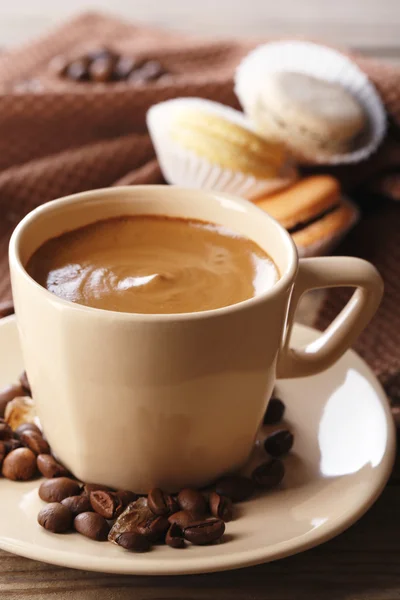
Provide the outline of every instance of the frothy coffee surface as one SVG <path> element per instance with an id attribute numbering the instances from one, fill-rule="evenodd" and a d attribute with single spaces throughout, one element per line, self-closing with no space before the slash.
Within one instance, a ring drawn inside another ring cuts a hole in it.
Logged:
<path id="1" fill-rule="evenodd" d="M 59 297 L 82 305 L 109 310 L 134 313 L 182 313 L 209 310 L 237 303 L 259 294 L 272 286 L 278 280 L 278 272 L 273 262 L 261 248 L 250 240 L 219 226 L 199 221 L 153 216 L 128 216 L 100 221 L 63 234 L 44 243 L 33 255 L 27 264 L 27 271 L 37 282 Z"/>

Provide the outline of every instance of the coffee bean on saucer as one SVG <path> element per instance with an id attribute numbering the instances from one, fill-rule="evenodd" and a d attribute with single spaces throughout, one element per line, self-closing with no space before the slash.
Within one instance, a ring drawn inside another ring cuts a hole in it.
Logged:
<path id="1" fill-rule="evenodd" d="M 86 494 L 89 496 L 91 492 L 99 490 L 106 491 L 114 491 L 113 489 L 108 486 L 100 484 L 90 483 L 86 483 L 83 488 L 83 489 L 82 493 Z"/>
<path id="2" fill-rule="evenodd" d="M 232 520 L 233 512 L 232 501 L 227 497 L 219 495 L 215 492 L 211 492 L 209 497 L 209 501 L 210 511 L 212 515 L 217 518 L 221 519 L 225 522 L 228 522 Z"/>
<path id="3" fill-rule="evenodd" d="M 215 488 L 216 493 L 222 496 L 225 496 L 229 498 L 234 502 L 240 502 L 246 500 L 252 496 L 254 492 L 254 484 L 252 480 L 246 477 L 238 475 L 232 475 L 230 476 L 226 476 L 217 481 Z"/>
<path id="4" fill-rule="evenodd" d="M 11 315 L 14 314 L 14 306 L 12 301 L 4 301 L 0 303 L 0 319 Z"/>
<path id="5" fill-rule="evenodd" d="M 13 432 L 11 428 L 4 420 L 5 419 L 0 419 L 0 440 L 5 441 L 9 440 L 13 438 Z"/>
<path id="6" fill-rule="evenodd" d="M 97 490 L 90 493 L 89 499 L 93 510 L 108 520 L 115 519 L 124 511 L 124 507 L 119 497 L 113 492 L 101 490 Z"/>
<path id="7" fill-rule="evenodd" d="M 198 521 L 191 524 L 184 529 L 184 535 L 185 539 L 196 545 L 206 545 L 214 542 L 221 538 L 225 530 L 225 523 L 220 519 L 214 519 L 216 518 L 203 521 Z"/>
<path id="8" fill-rule="evenodd" d="M 21 440 L 22 444 L 32 450 L 36 455 L 43 454 L 50 454 L 50 449 L 49 445 L 42 435 L 35 432 L 31 430 L 27 430 L 18 436 L 20 440 Z"/>
<path id="9" fill-rule="evenodd" d="M 69 509 L 74 517 L 81 513 L 86 512 L 90 512 L 93 510 L 88 495 L 77 495 L 75 496 L 70 496 L 62 500 L 61 504 Z"/>
<path id="10" fill-rule="evenodd" d="M 24 395 L 27 395 L 31 396 L 31 389 L 28 378 L 27 377 L 26 371 L 23 371 L 19 378 L 20 383 L 25 393 Z"/>
<path id="11" fill-rule="evenodd" d="M 68 78 L 75 81 L 87 81 L 89 78 L 89 69 L 90 59 L 86 56 L 77 59 L 73 61 L 68 65 L 65 73 Z"/>
<path id="12" fill-rule="evenodd" d="M 195 521 L 196 519 L 190 512 L 183 510 L 178 512 L 174 513 L 168 517 L 168 520 L 170 524 L 176 524 L 181 528 L 183 529 L 191 523 Z"/>
<path id="13" fill-rule="evenodd" d="M 109 530 L 110 529 L 106 519 L 96 512 L 83 512 L 76 516 L 73 523 L 75 530 L 86 537 L 96 541 L 106 541 L 108 536 Z"/>
<path id="14" fill-rule="evenodd" d="M 263 463 L 256 468 L 253 472 L 252 477 L 255 484 L 266 489 L 269 489 L 278 486 L 284 477 L 285 471 L 282 461 L 276 458 L 272 458 L 271 460 Z"/>
<path id="15" fill-rule="evenodd" d="M 138 497 L 136 493 L 126 490 L 118 490 L 114 493 L 119 499 L 121 503 L 124 508 L 126 507 L 132 502 L 136 501 Z"/>
<path id="16" fill-rule="evenodd" d="M 2 467 L 2 472 L 3 476 L 14 481 L 26 481 L 32 478 L 36 473 L 36 456 L 29 448 L 18 448 L 11 451 L 4 459 Z"/>
<path id="17" fill-rule="evenodd" d="M 172 523 L 169 528 L 166 535 L 165 541 L 167 545 L 173 548 L 183 548 L 185 545 L 182 529 L 175 523 Z"/>
<path id="18" fill-rule="evenodd" d="M 264 417 L 263 422 L 266 425 L 270 424 L 271 425 L 275 424 L 281 421 L 283 417 L 285 410 L 285 406 L 283 402 L 278 398 L 272 397 L 269 401 Z"/>
<path id="19" fill-rule="evenodd" d="M 5 387 L 0 390 L 0 417 L 4 417 L 5 409 L 8 402 L 19 396 L 24 396 L 25 394 L 21 384 L 13 384 Z"/>
<path id="20" fill-rule="evenodd" d="M 136 531 L 142 535 L 148 538 L 151 543 L 155 543 L 164 539 L 165 535 L 169 528 L 170 524 L 165 516 L 154 516 L 154 517 L 145 519 L 138 523 L 136 527 Z"/>
<path id="21" fill-rule="evenodd" d="M 41 431 L 37 425 L 33 423 L 23 423 L 16 428 L 14 432 L 14 436 L 18 438 L 25 432 L 28 431 L 35 432 L 40 435 L 42 435 Z"/>
<path id="22" fill-rule="evenodd" d="M 134 532 L 127 532 L 119 534 L 115 539 L 115 542 L 120 546 L 127 550 L 140 553 L 149 551 L 151 547 L 151 544 L 147 537 L 138 533 Z"/>
<path id="23" fill-rule="evenodd" d="M 177 498 L 179 506 L 182 510 L 186 510 L 194 516 L 199 517 L 206 515 L 207 507 L 206 502 L 202 494 L 198 490 L 187 488 L 180 490 Z"/>
<path id="24" fill-rule="evenodd" d="M 37 465 L 40 472 L 43 476 L 49 479 L 67 476 L 70 474 L 65 467 L 56 461 L 54 457 L 49 454 L 39 454 L 37 457 Z"/>
<path id="25" fill-rule="evenodd" d="M 286 430 L 280 430 L 273 433 L 266 438 L 264 442 L 264 448 L 267 453 L 274 457 L 279 457 L 284 455 L 288 453 L 291 449 L 293 445 L 294 437 L 290 431 Z"/>
<path id="26" fill-rule="evenodd" d="M 53 502 L 48 504 L 40 510 L 37 519 L 39 524 L 45 529 L 54 533 L 63 533 L 72 528 L 73 516 L 68 508 L 57 502 Z"/>
<path id="27" fill-rule="evenodd" d="M 22 448 L 22 444 L 20 440 L 13 438 L 4 442 L 3 442 L 5 446 L 6 454 L 18 448 Z"/>
<path id="28" fill-rule="evenodd" d="M 172 496 L 164 492 L 159 488 L 153 488 L 148 494 L 148 506 L 153 513 L 158 516 L 174 514 L 172 513 L 179 511 L 179 507 L 178 505 Z"/>
<path id="29" fill-rule="evenodd" d="M 80 486 L 78 482 L 72 479 L 65 477 L 58 477 L 60 478 L 48 479 L 42 483 L 39 488 L 39 497 L 46 502 L 60 502 L 67 497 L 72 496 L 79 495 L 80 491 Z"/>

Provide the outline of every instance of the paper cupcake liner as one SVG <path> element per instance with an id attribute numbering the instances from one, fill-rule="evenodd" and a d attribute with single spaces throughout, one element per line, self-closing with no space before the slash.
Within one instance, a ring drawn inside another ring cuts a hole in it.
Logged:
<path id="1" fill-rule="evenodd" d="M 310 164 L 335 164 L 356 163 L 365 159 L 375 151 L 384 137 L 387 125 L 385 109 L 375 87 L 358 67 L 346 57 L 333 49 L 313 43 L 297 41 L 283 41 L 261 45 L 245 57 L 236 70 L 235 79 L 235 92 L 246 114 L 250 115 L 255 102 L 258 97 L 266 73 L 281 71 L 299 72 L 334 83 L 340 84 L 361 104 L 367 116 L 368 122 L 365 132 L 360 139 L 358 148 L 350 152 L 336 154 L 328 157 L 324 154 L 309 156 L 302 162 Z"/>
<path id="2" fill-rule="evenodd" d="M 306 246 L 296 245 L 299 257 L 301 258 L 323 256 L 331 253 L 334 249 L 357 223 L 360 219 L 360 212 L 358 207 L 346 196 L 342 196 L 340 200 L 353 208 L 353 215 L 346 227 L 333 235 L 328 235 L 317 242 Z"/>
<path id="3" fill-rule="evenodd" d="M 197 98 L 179 98 L 166 101 L 153 106 L 147 113 L 147 124 L 163 175 L 167 182 L 171 184 L 192 188 L 213 190 L 228 193 L 246 198 L 250 200 L 271 193 L 292 183 L 297 177 L 297 172 L 294 166 L 289 163 L 283 167 L 278 178 L 258 179 L 243 172 L 230 170 L 215 164 L 182 147 L 172 139 L 169 130 L 170 123 L 177 111 L 189 107 L 197 107 L 208 110 L 225 117 L 253 132 L 253 128 L 246 117 L 238 111 L 217 103 Z"/>

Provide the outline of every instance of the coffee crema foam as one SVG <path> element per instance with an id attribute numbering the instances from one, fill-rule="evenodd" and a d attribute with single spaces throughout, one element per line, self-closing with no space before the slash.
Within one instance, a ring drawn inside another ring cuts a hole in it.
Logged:
<path id="1" fill-rule="evenodd" d="M 200 221 L 165 217 L 140 215 L 112 218 L 97 222 L 63 234 L 44 243 L 33 255 L 27 264 L 27 271 L 38 283 L 60 298 L 91 307 L 122 312 L 156 314 L 197 312 L 228 306 L 258 295 L 270 288 L 279 278 L 275 264 L 257 244 L 223 227 Z"/>

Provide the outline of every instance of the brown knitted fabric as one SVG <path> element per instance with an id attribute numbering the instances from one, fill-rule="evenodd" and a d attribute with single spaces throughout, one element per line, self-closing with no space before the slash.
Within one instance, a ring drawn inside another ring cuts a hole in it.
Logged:
<path id="1" fill-rule="evenodd" d="M 163 181 L 145 127 L 145 113 L 153 103 L 178 96 L 200 96 L 238 107 L 238 103 L 233 91 L 233 73 L 240 59 L 259 42 L 208 41 L 131 25 L 96 14 L 85 14 L 32 44 L 0 56 L 0 301 L 10 296 L 7 262 L 7 245 L 10 233 L 18 221 L 35 206 L 62 195 L 87 189 L 122 184 L 153 183 Z M 381 271 L 386 281 L 386 296 L 380 312 L 358 343 L 357 348 L 392 390 L 399 378 L 400 358 L 400 286 L 398 273 L 400 262 L 400 205 L 379 203 L 380 209 L 364 218 L 355 232 L 349 236 L 342 251 L 371 259 Z M 367 59 L 352 56 L 377 87 L 390 117 L 391 131 L 384 145 L 372 159 L 355 167 L 335 169 L 346 189 L 363 187 L 400 198 L 400 69 Z M 49 67 L 51 60 L 58 54 L 72 57 L 104 43 L 125 55 L 160 60 L 170 74 L 156 82 L 148 84 L 121 83 L 105 84 L 75 83 L 60 79 Z M 338 309 L 343 298 L 339 295 L 329 297 L 319 323 L 324 325 Z"/>

